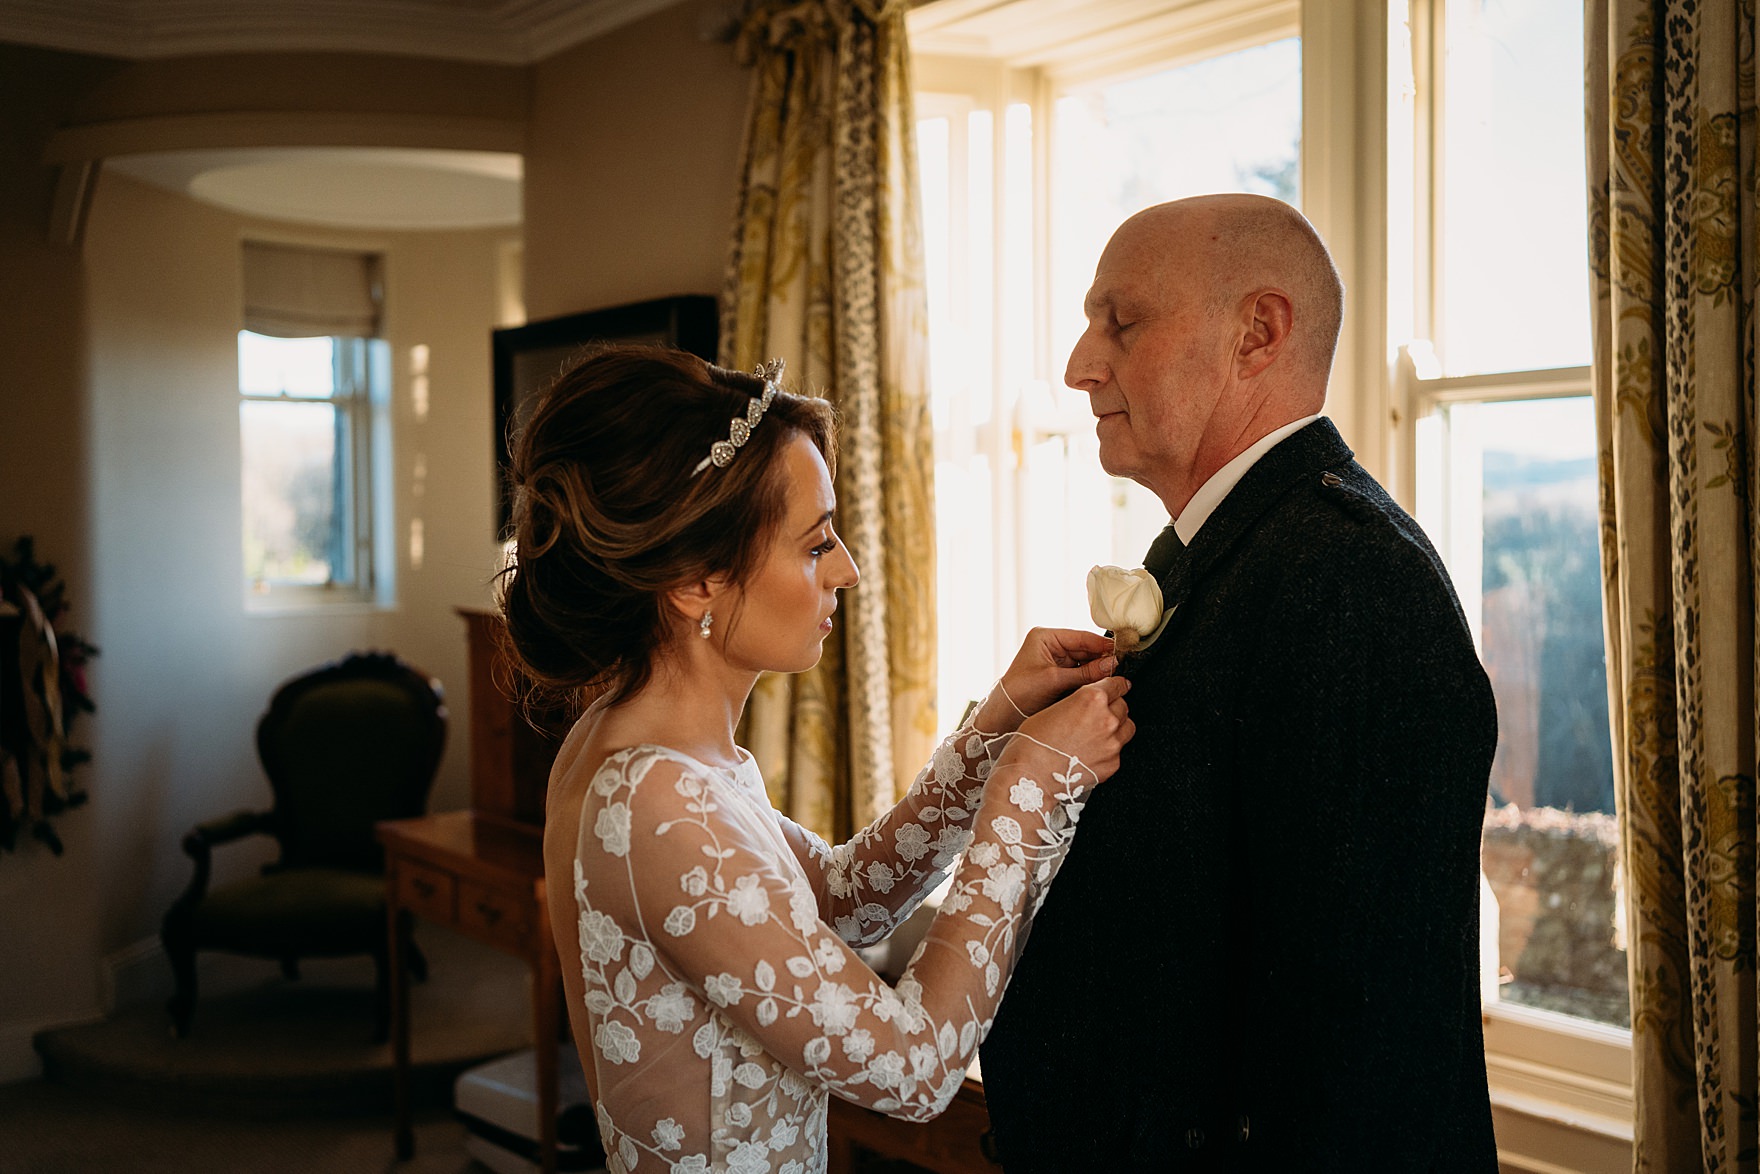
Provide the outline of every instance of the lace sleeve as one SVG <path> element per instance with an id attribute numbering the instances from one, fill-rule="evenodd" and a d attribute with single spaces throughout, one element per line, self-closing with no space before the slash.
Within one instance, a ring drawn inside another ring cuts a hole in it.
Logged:
<path id="1" fill-rule="evenodd" d="M 1013 735 L 987 735 L 967 726 L 944 739 L 903 798 L 889 811 L 843 844 L 829 846 L 821 837 L 777 813 L 785 835 L 811 881 L 822 919 L 832 924 L 843 941 L 858 947 L 873 945 L 891 934 L 942 881 L 970 840 L 970 828 L 984 795 L 984 784 Z"/>
<path id="2" fill-rule="evenodd" d="M 990 1023 L 1017 955 L 1024 928 L 1070 843 L 1088 781 L 1075 765 L 1045 781 L 1010 766 L 978 795 L 970 843 L 952 889 L 896 988 L 879 979 L 820 916 L 817 902 L 755 819 L 687 767 L 670 759 L 655 766 L 626 794 L 610 794 L 596 820 L 613 831 L 606 850 L 622 848 L 635 912 L 668 971 L 721 1011 L 723 1020 L 794 1071 L 842 1098 L 894 1116 L 921 1121 L 937 1115 L 954 1095 Z M 691 1043 L 705 1057 L 722 1043 L 723 1022 L 709 1019 Z M 596 850 L 584 835 L 582 855 Z"/>

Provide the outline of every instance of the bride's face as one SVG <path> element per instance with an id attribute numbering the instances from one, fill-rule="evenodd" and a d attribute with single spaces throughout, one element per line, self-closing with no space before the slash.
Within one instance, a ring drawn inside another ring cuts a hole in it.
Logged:
<path id="1" fill-rule="evenodd" d="M 859 578 L 857 567 L 832 526 L 835 498 L 827 466 L 818 448 L 804 435 L 796 434 L 780 453 L 787 484 L 785 512 L 758 567 L 742 589 L 736 590 L 733 610 L 737 618 L 728 631 L 725 653 L 729 662 L 754 671 L 800 672 L 817 664 L 824 639 L 831 632 L 839 589 L 855 586 Z"/>

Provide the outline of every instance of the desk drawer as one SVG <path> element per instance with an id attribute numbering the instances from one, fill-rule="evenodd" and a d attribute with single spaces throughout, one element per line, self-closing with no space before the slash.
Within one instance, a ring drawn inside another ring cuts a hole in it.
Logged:
<path id="1" fill-rule="evenodd" d="M 929 1123 L 918 1124 L 897 1120 L 832 1097 L 829 1108 L 829 1134 L 832 1156 L 830 1169 L 834 1172 L 862 1169 L 866 1164 L 853 1148 L 939 1174 L 1000 1174 L 1001 1166 L 984 1151 L 990 1122 L 981 1094 L 970 1081 L 959 1092 L 942 1115 Z"/>
<path id="2" fill-rule="evenodd" d="M 453 922 L 455 915 L 456 877 L 448 871 L 403 858 L 397 863 L 396 872 L 397 901 L 400 906 L 419 916 L 445 924 Z"/>
<path id="3" fill-rule="evenodd" d="M 490 943 L 521 951 L 529 949 L 536 907 L 529 892 L 492 887 L 462 879 L 458 887 L 458 901 L 457 924 L 460 929 Z"/>

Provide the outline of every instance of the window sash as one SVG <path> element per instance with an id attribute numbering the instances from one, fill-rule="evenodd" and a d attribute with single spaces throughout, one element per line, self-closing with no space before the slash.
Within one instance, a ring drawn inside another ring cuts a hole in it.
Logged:
<path id="1" fill-rule="evenodd" d="M 376 600 L 378 583 L 375 544 L 381 510 L 375 465 L 375 451 L 383 448 L 385 392 L 375 384 L 384 376 L 374 368 L 387 366 L 382 359 L 375 363 L 375 350 L 384 351 L 384 344 L 367 337 L 332 337 L 332 393 L 327 397 L 272 395 L 240 391 L 240 402 L 323 405 L 333 409 L 335 456 L 331 489 L 333 514 L 328 543 L 330 577 L 322 585 L 270 578 L 246 582 L 247 598 L 254 607 L 276 607 L 335 602 L 370 602 Z"/>

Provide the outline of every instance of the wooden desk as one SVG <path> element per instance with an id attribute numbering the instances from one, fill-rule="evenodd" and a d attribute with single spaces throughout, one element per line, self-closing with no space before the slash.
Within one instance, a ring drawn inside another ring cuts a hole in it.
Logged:
<path id="1" fill-rule="evenodd" d="M 557 1171 L 557 1046 L 564 1013 L 560 965 L 547 917 L 540 828 L 464 811 L 380 823 L 376 831 L 385 848 L 391 952 L 391 1006 L 394 1052 L 395 1140 L 398 1159 L 411 1158 L 414 1148 L 409 1099 L 410 1020 L 407 960 L 399 947 L 411 917 L 420 916 L 451 927 L 482 942 L 526 959 L 533 975 L 531 1015 L 537 1064 L 538 1136 L 543 1174 Z"/>
<path id="2" fill-rule="evenodd" d="M 921 1124 L 897 1120 L 832 1097 L 829 1115 L 829 1174 L 858 1174 L 863 1168 L 864 1151 L 887 1159 L 902 1160 L 937 1174 L 995 1174 L 1002 1167 L 987 1151 L 990 1124 L 981 1083 L 969 1075 L 945 1112 L 933 1121 Z"/>

